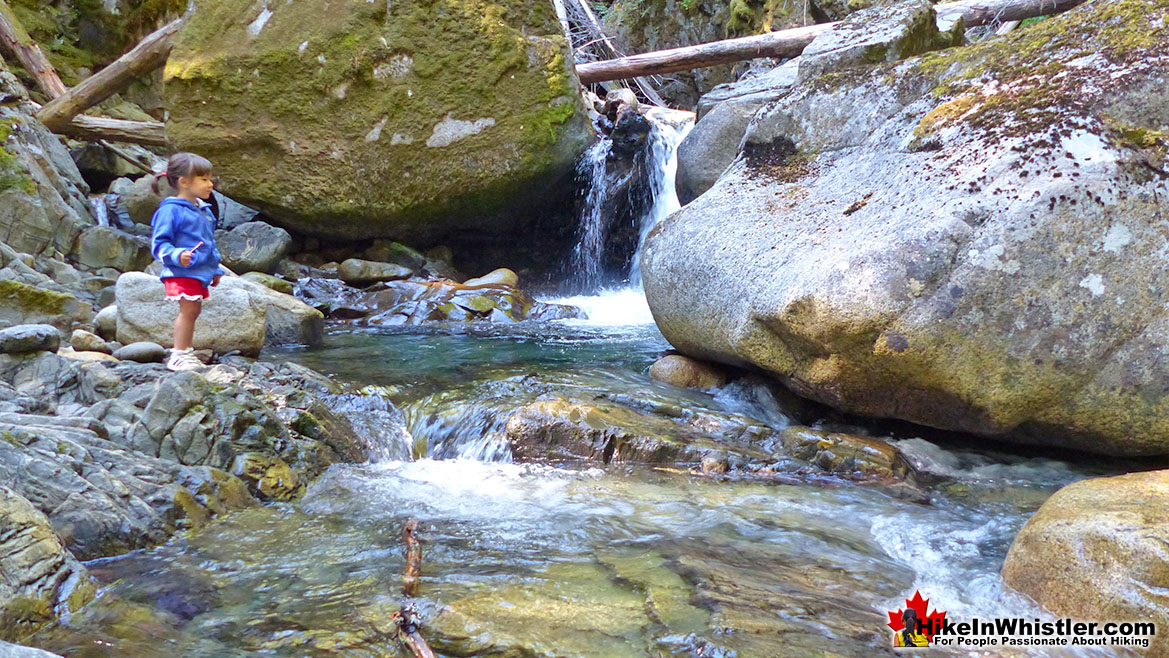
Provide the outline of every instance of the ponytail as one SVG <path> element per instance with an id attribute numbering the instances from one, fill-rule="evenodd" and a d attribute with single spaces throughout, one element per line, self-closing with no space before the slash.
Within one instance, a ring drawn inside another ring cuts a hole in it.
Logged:
<path id="1" fill-rule="evenodd" d="M 151 186 L 154 193 L 161 196 L 160 184 L 161 180 L 165 179 L 171 192 L 178 189 L 178 180 L 183 177 L 188 177 L 210 175 L 212 171 L 212 165 L 207 159 L 195 154 L 187 152 L 180 152 L 172 155 L 169 159 L 165 171 L 154 174 L 155 178 Z"/>

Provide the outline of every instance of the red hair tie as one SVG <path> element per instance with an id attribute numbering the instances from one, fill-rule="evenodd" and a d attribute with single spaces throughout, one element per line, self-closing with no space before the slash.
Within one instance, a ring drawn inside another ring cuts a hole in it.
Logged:
<path id="1" fill-rule="evenodd" d="M 165 171 L 155 174 L 156 178 L 160 178 L 168 176 L 168 173 Z"/>

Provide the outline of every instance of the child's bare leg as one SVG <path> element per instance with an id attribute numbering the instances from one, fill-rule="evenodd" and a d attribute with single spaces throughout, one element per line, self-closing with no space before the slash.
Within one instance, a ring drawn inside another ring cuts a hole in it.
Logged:
<path id="1" fill-rule="evenodd" d="M 174 349 L 184 350 L 192 346 L 195 321 L 201 311 L 202 301 L 196 301 L 183 299 L 179 301 L 180 309 L 174 323 Z"/>

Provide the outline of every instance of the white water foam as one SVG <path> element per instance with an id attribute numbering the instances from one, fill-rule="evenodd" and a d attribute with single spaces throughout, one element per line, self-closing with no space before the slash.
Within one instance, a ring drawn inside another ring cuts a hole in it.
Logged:
<path id="1" fill-rule="evenodd" d="M 561 320 L 565 324 L 586 326 L 609 327 L 653 325 L 654 321 L 643 291 L 639 288 L 625 288 L 614 290 L 603 290 L 597 295 L 582 295 L 546 300 L 551 303 L 572 305 L 582 309 L 587 313 L 588 319 Z"/>

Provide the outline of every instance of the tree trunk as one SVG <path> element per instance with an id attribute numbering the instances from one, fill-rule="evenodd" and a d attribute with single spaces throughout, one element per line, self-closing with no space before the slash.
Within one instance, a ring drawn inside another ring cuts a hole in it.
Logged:
<path id="1" fill-rule="evenodd" d="M 164 124 L 157 122 L 135 121 L 82 115 L 75 117 L 62 128 L 55 129 L 54 132 L 79 139 L 94 141 L 103 140 L 152 146 L 168 146 Z"/>
<path id="2" fill-rule="evenodd" d="M 0 0 L 0 45 L 14 56 L 36 81 L 38 86 L 50 99 L 54 99 L 66 93 L 67 89 L 51 64 L 38 46 L 29 36 L 20 24 L 15 15 L 4 0 Z"/>
<path id="3" fill-rule="evenodd" d="M 44 106 L 37 116 L 49 129 L 58 132 L 66 131 L 72 119 L 81 113 L 124 89 L 135 79 L 165 64 L 173 45 L 173 40 L 183 20 L 178 19 L 147 36 L 132 50 Z"/>
<path id="4" fill-rule="evenodd" d="M 825 23 L 764 34 L 654 52 L 598 62 L 582 64 L 576 67 L 579 79 L 584 84 L 649 75 L 662 74 L 764 57 L 788 58 L 798 56 L 815 37 L 833 28 L 837 23 Z M 1081 4 L 1087 0 L 961 0 L 957 2 L 936 5 L 935 9 L 940 22 L 952 22 L 962 17 L 968 27 L 988 24 L 997 21 L 1008 21 L 1058 13 Z"/>

